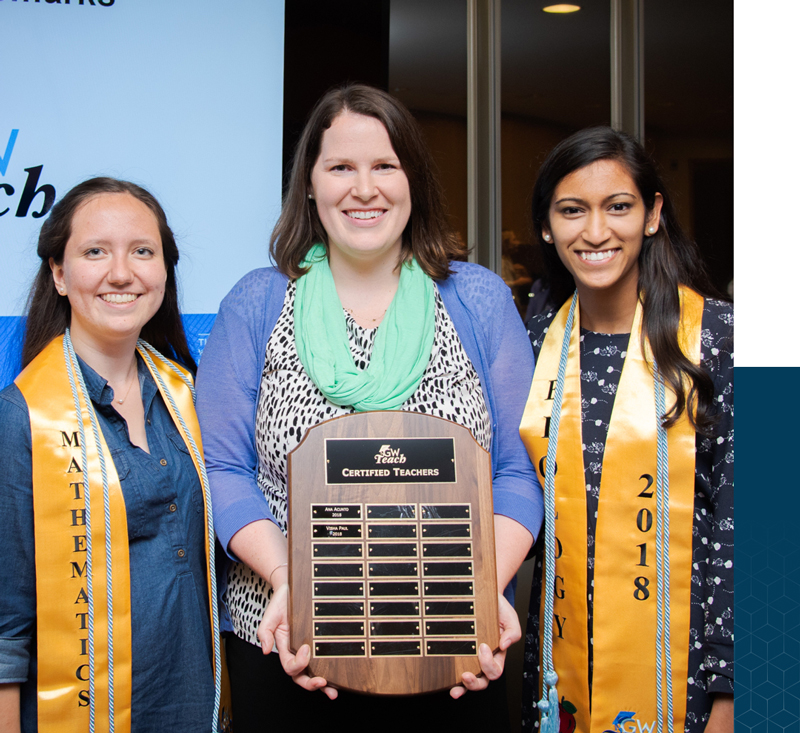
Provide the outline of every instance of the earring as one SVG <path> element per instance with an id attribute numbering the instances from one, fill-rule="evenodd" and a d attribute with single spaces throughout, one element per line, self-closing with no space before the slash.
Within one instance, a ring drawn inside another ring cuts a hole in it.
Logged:
<path id="1" fill-rule="evenodd" d="M 543 234 L 543 237 L 544 241 L 549 242 L 551 241 L 551 236 L 548 234 Z"/>
<path id="2" fill-rule="evenodd" d="M 655 227 L 652 226 L 648 228 L 648 233 L 652 235 L 655 231 Z"/>
<path id="3" fill-rule="evenodd" d="M 308 195 L 308 199 L 310 200 L 314 200 L 314 198 L 313 194 L 309 193 Z"/>

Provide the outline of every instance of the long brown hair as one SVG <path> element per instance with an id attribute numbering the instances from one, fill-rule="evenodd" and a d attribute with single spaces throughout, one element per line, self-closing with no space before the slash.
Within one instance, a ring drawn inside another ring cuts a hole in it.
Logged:
<path id="1" fill-rule="evenodd" d="M 27 366 L 53 339 L 64 333 L 70 323 L 71 309 L 68 298 L 57 294 L 49 262 L 51 257 L 56 264 L 62 264 L 66 246 L 70 237 L 73 217 L 80 206 L 95 196 L 106 193 L 127 193 L 147 206 L 153 214 L 158 224 L 167 274 L 164 298 L 160 308 L 142 329 L 141 337 L 167 356 L 175 359 L 193 371 L 197 368 L 188 346 L 178 305 L 178 296 L 175 270 L 179 257 L 174 235 L 169 226 L 163 209 L 153 195 L 143 188 L 133 183 L 107 177 L 96 177 L 83 182 L 71 189 L 52 209 L 40 232 L 37 250 L 40 266 L 29 294 L 22 357 L 22 367 Z"/>
<path id="2" fill-rule="evenodd" d="M 466 252 L 449 225 L 442 193 L 435 174 L 435 164 L 416 121 L 404 105 L 383 90 L 361 84 L 350 84 L 329 90 L 318 102 L 311 113 L 296 148 L 287 191 L 281 214 L 270 238 L 270 252 L 279 270 L 294 280 L 306 272 L 300 264 L 312 245 L 319 242 L 328 245 L 328 236 L 319 218 L 315 203 L 308 198 L 312 170 L 320 153 L 322 137 L 337 116 L 347 111 L 378 119 L 386 129 L 393 148 L 408 179 L 411 198 L 411 215 L 402 237 L 402 257 L 405 262 L 413 255 L 423 270 L 433 279 L 447 279 L 450 260 L 463 258 Z"/>
<path id="3" fill-rule="evenodd" d="M 680 317 L 679 285 L 686 285 L 705 296 L 718 296 L 710 284 L 697 245 L 682 231 L 665 186 L 652 159 L 634 138 L 608 127 L 593 127 L 578 132 L 558 144 L 551 152 L 540 169 L 532 196 L 532 216 L 534 233 L 542 252 L 549 280 L 553 302 L 560 306 L 575 290 L 574 279 L 561 261 L 555 247 L 543 240 L 543 225 L 549 225 L 549 208 L 556 188 L 562 179 L 571 173 L 601 160 L 616 160 L 626 169 L 638 188 L 648 212 L 653 208 L 656 194 L 661 193 L 663 200 L 659 227 L 654 235 L 644 237 L 638 261 L 639 271 L 638 290 L 643 310 L 642 347 L 647 339 L 660 372 L 677 397 L 676 403 L 664 417 L 665 428 L 673 425 L 687 407 L 697 406 L 688 410 L 690 422 L 697 431 L 705 433 L 714 425 L 713 382 L 704 369 L 696 365 L 683 353 L 678 340 Z M 681 375 L 689 377 L 687 390 Z"/>

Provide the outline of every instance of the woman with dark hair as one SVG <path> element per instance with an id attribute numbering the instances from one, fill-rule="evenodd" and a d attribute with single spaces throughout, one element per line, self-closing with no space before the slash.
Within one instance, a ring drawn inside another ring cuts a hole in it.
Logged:
<path id="1" fill-rule="evenodd" d="M 198 411 L 204 431 L 217 533 L 230 558 L 223 597 L 233 633 L 227 645 L 238 731 L 259 730 L 265 715 L 278 727 L 302 721 L 309 729 L 381 730 L 454 727 L 501 730 L 509 725 L 503 685 L 492 682 L 487 692 L 455 701 L 468 690 L 481 690 L 501 675 L 505 651 L 521 634 L 512 606 L 500 596 L 501 649 L 494 657 L 486 644 L 478 650 L 484 677 L 467 674 L 451 692 L 412 700 L 338 693 L 322 679 L 304 674 L 311 652 L 306 644 L 293 655 L 288 648 L 287 456 L 310 428 L 325 420 L 363 410 L 398 409 L 441 416 L 465 426 L 492 457 L 498 588 L 510 584 L 541 523 L 541 492 L 517 430 L 532 373 L 533 359 L 509 292 L 500 279 L 478 266 L 454 261 L 465 254 L 448 225 L 431 158 L 413 116 L 389 94 L 361 84 L 332 89 L 316 104 L 298 143 L 285 204 L 270 243 L 276 267 L 250 272 L 225 298 L 205 350 L 198 377 Z M 325 692 L 310 696 L 301 688 Z"/>
<path id="2" fill-rule="evenodd" d="M 116 731 L 215 731 L 221 666 L 218 648 L 215 597 L 213 537 L 191 376 L 195 365 L 186 341 L 179 311 L 175 270 L 179 253 L 162 207 L 150 193 L 134 184 L 109 178 L 92 178 L 73 188 L 53 208 L 40 233 L 38 251 L 41 262 L 29 299 L 21 375 L 0 394 L 0 438 L 4 447 L 4 469 L 0 478 L 0 513 L 4 522 L 0 545 L 0 728 L 11 731 L 116 729 Z"/>
<path id="3" fill-rule="evenodd" d="M 732 731 L 733 655 L 733 317 L 731 304 L 712 298 L 698 250 L 680 228 L 663 182 L 641 145 L 623 133 L 605 127 L 583 130 L 558 144 L 541 167 L 532 199 L 533 228 L 543 251 L 554 300 L 561 308 L 532 318 L 528 325 L 537 365 L 520 432 L 545 488 L 545 531 L 534 552 L 536 560 L 526 645 L 524 729 L 550 731 L 567 731 L 639 730 Z"/>

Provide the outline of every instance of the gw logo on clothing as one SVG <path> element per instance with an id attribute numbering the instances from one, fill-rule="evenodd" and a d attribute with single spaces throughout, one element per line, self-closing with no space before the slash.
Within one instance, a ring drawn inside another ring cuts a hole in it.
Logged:
<path id="1" fill-rule="evenodd" d="M 613 722 L 614 728 L 610 730 L 604 731 L 604 733 L 652 733 L 656 726 L 656 721 L 649 723 L 643 723 L 634 717 L 636 712 L 628 711 L 620 711 Z"/>
<path id="2" fill-rule="evenodd" d="M 34 218 L 40 218 L 46 215 L 52 207 L 56 197 L 56 191 L 53 185 L 47 184 L 37 185 L 44 165 L 39 165 L 23 169 L 28 175 L 18 202 L 15 217 L 26 217 L 34 200 L 39 194 L 43 194 L 44 200 L 39 211 L 34 211 L 30 214 Z M 9 163 L 17 140 L 19 129 L 12 129 L 3 154 L 0 158 L 0 175 L 5 176 L 8 169 Z M 9 183 L 0 183 L 0 190 L 8 197 L 15 196 L 15 188 Z M 0 218 L 10 211 L 10 206 L 0 210 Z M 0 199 L 0 207 L 4 204 Z"/>

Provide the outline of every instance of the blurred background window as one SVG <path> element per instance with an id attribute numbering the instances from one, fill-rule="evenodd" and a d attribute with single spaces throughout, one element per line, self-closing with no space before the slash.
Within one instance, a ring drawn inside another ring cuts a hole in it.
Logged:
<path id="1" fill-rule="evenodd" d="M 439 178 L 445 192 L 452 226 L 467 242 L 467 0 L 392 0 L 390 13 L 389 90 L 411 110 L 422 127 L 438 166 Z"/>
<path id="2" fill-rule="evenodd" d="M 733 278 L 733 4 L 720 0 L 697 2 L 690 0 L 646 0 L 644 11 L 644 125 L 646 146 L 659 164 L 665 182 L 673 195 L 681 223 L 702 249 L 713 283 L 724 292 Z"/>

